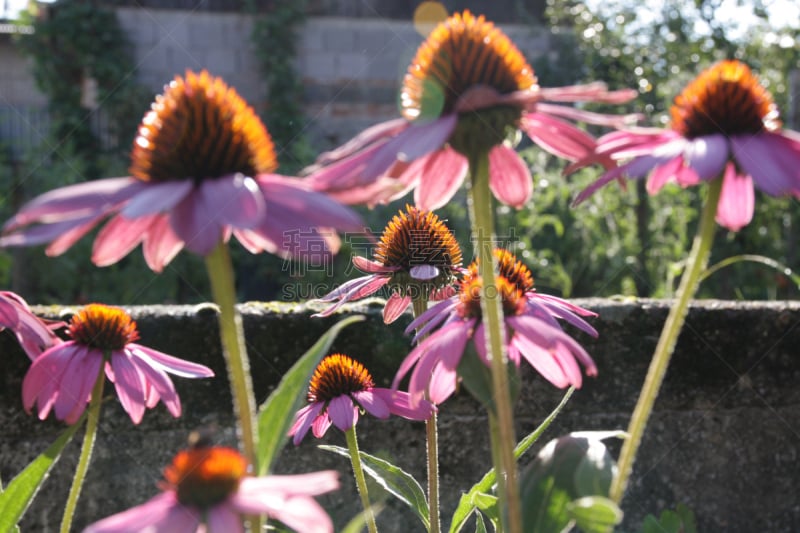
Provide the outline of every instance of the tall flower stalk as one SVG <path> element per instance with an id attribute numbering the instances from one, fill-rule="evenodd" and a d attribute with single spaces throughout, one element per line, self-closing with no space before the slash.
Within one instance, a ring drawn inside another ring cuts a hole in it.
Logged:
<path id="1" fill-rule="evenodd" d="M 737 60 L 726 60 L 713 65 L 699 74 L 674 100 L 669 128 L 662 129 L 643 129 L 613 132 L 600 138 L 593 153 L 571 166 L 572 170 L 597 162 L 619 161 L 624 163 L 606 172 L 578 196 L 576 203 L 583 201 L 598 189 L 614 180 L 648 178 L 647 191 L 653 195 L 668 183 L 675 182 L 685 187 L 707 182 L 709 190 L 699 227 L 678 291 L 677 299 L 666 321 L 629 426 L 629 436 L 622 448 L 618 475 L 611 487 L 611 496 L 618 503 L 622 499 L 641 439 L 684 321 L 689 302 L 696 293 L 702 273 L 707 263 L 716 223 L 732 231 L 738 231 L 751 222 L 755 205 L 755 187 L 772 196 L 800 196 L 800 138 L 796 132 L 783 130 L 778 110 L 770 94 L 746 64 Z"/>
<path id="2" fill-rule="evenodd" d="M 627 486 L 637 451 L 639 447 L 656 398 L 662 383 L 679 335 L 684 325 L 689 303 L 696 293 L 704 270 L 708 261 L 716 227 L 715 216 L 718 207 L 723 181 L 721 177 L 710 183 L 707 200 L 701 215 L 698 231 L 693 243 L 679 287 L 675 304 L 671 308 L 652 358 L 651 363 L 628 427 L 628 436 L 623 445 L 618 463 L 618 474 L 613 481 L 610 491 L 610 497 L 617 503 L 621 502 Z"/>
<path id="3" fill-rule="evenodd" d="M 256 430 L 255 417 L 256 407 L 245 341 L 242 318 L 235 306 L 236 302 L 235 284 L 232 263 L 227 245 L 221 242 L 205 259 L 213 297 L 219 308 L 218 317 L 222 347 L 228 375 L 235 413 L 238 421 L 239 438 L 241 443 L 244 457 L 250 465 L 255 465 L 256 453 Z"/>
<path id="4" fill-rule="evenodd" d="M 487 355 L 490 361 L 495 412 L 489 415 L 496 417 L 496 424 L 492 424 L 492 431 L 496 427 L 498 435 L 492 439 L 493 449 L 492 455 L 498 478 L 498 491 L 501 504 L 499 509 L 506 509 L 507 530 L 512 533 L 522 533 L 521 512 L 517 479 L 516 463 L 513 452 L 516 441 L 507 370 L 507 355 L 503 348 L 505 344 L 502 303 L 495 281 L 496 260 L 493 254 L 495 237 L 491 194 L 489 184 L 489 158 L 487 152 L 480 152 L 469 160 L 469 201 L 473 240 L 477 253 L 479 273 L 483 281 L 481 293 L 481 309 L 486 331 Z"/>
<path id="5" fill-rule="evenodd" d="M 366 517 L 369 533 L 377 533 L 377 526 L 374 513 L 371 506 L 366 480 L 361 462 L 355 427 L 354 425 L 344 432 L 345 433 L 352 466 L 355 479 Z"/>
<path id="6" fill-rule="evenodd" d="M 98 373 L 92 391 L 88 411 L 87 423 L 78 463 L 76 469 L 64 509 L 60 529 L 60 533 L 70 533 L 74 514 L 91 458 L 96 437 L 102 403 L 102 398 L 105 380 L 105 373 L 102 368 Z"/>
<path id="7" fill-rule="evenodd" d="M 438 433 L 438 420 L 437 413 L 435 410 L 426 422 L 426 440 L 428 497 L 429 515 L 429 533 L 439 533 L 441 529 L 439 483 Z M 415 319 L 421 315 L 427 310 L 428 306 L 427 298 L 423 297 L 417 297 L 412 300 L 413 312 Z"/>

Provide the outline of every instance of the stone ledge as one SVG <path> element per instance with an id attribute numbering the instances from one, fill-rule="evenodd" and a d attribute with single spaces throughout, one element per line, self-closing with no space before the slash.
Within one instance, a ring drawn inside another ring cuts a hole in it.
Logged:
<path id="1" fill-rule="evenodd" d="M 800 302 L 733 302 L 708 300 L 693 303 L 639 456 L 631 489 L 625 501 L 626 530 L 636 530 L 643 516 L 684 502 L 697 512 L 699 531 L 794 531 L 800 527 L 800 507 L 795 496 L 796 480 L 800 479 L 800 400 L 798 350 L 800 343 Z M 211 366 L 219 378 L 207 380 L 174 379 L 184 405 L 184 416 L 174 421 L 161 406 L 147 413 L 140 427 L 133 427 L 115 400 L 105 405 L 94 458 L 75 521 L 78 530 L 87 522 L 142 502 L 156 493 L 161 470 L 194 427 L 216 423 L 222 442 L 233 442 L 230 400 L 218 343 L 215 310 L 211 305 L 191 306 L 146 306 L 129 308 L 138 323 L 143 344 Z M 601 315 L 592 321 L 601 336 L 597 339 L 575 334 L 598 363 L 599 377 L 588 380 L 547 433 L 544 440 L 572 430 L 625 428 L 668 309 L 668 302 L 655 300 L 618 301 L 594 299 L 575 301 Z M 364 313 L 368 319 L 343 330 L 333 348 L 358 358 L 370 369 L 378 384 L 386 387 L 410 344 L 402 332 L 411 315 L 386 328 L 381 322 L 379 300 L 350 305 L 342 314 L 325 319 L 309 318 L 316 308 L 308 304 L 242 303 L 257 401 L 263 401 L 287 368 L 329 327 L 348 313 Z M 6 483 L 53 440 L 63 426 L 52 420 L 42 422 L 22 410 L 20 389 L 29 362 L 9 333 L 1 333 L 0 404 L 3 431 L 0 437 L 0 475 Z M 485 417 L 478 405 L 464 393 L 441 406 L 441 460 L 445 522 L 459 497 L 489 464 Z M 365 418 L 358 424 L 363 450 L 391 458 L 424 481 L 424 426 L 402 420 L 381 421 Z M 287 446 L 278 465 L 279 472 L 300 472 L 333 467 L 342 471 L 343 490 L 321 499 L 340 527 L 359 510 L 346 462 L 314 449 L 318 441 L 310 437 L 298 448 Z M 79 448 L 74 441 L 49 478 L 23 523 L 23 531 L 56 531 Z M 523 391 L 516 409 L 519 436 L 532 430 L 559 401 L 560 393 L 528 369 L 523 374 Z M 390 503 L 381 518 L 383 531 L 407 531 L 415 519 L 398 504 Z M 69 315 L 71 308 L 37 307 L 36 312 L 51 317 Z M 324 442 L 344 445 L 343 435 L 331 430 Z"/>

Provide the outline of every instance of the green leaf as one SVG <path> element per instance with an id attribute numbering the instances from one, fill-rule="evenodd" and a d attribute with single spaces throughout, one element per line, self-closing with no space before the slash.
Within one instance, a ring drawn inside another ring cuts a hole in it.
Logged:
<path id="1" fill-rule="evenodd" d="M 283 377 L 281 381 L 260 408 L 258 418 L 258 428 L 257 471 L 259 476 L 267 475 L 280 450 L 285 442 L 286 434 L 291 425 L 293 415 L 301 406 L 304 400 L 303 392 L 307 386 L 313 372 L 321 359 L 326 354 L 335 338 L 343 328 L 351 324 L 364 320 L 364 316 L 358 315 L 340 321 L 323 334 L 317 341 L 292 367 Z"/>
<path id="2" fill-rule="evenodd" d="M 0 533 L 8 533 L 17 531 L 17 524 L 29 506 L 52 467 L 59 458 L 63 449 L 70 441 L 76 431 L 82 424 L 85 419 L 85 415 L 75 424 L 69 427 L 40 455 L 12 480 L 6 489 L 0 495 Z"/>
<path id="3" fill-rule="evenodd" d="M 693 512 L 683 504 L 679 504 L 676 511 L 666 510 L 662 512 L 658 520 L 652 515 L 646 516 L 643 522 L 642 529 L 642 533 L 697 533 L 695 518 Z"/>
<path id="4" fill-rule="evenodd" d="M 476 516 L 476 533 L 488 533 L 481 513 L 477 511 Z"/>
<path id="5" fill-rule="evenodd" d="M 350 520 L 339 533 L 359 533 L 367 528 L 367 513 L 362 511 Z M 372 504 L 371 509 L 374 517 L 377 517 L 383 509 L 383 505 L 379 504 Z"/>
<path id="6" fill-rule="evenodd" d="M 462 495 L 459 501 L 459 505 L 454 512 L 451 523 L 450 533 L 457 533 L 462 528 L 473 511 L 475 507 L 473 500 L 475 494 L 481 492 L 485 493 L 490 491 L 496 482 L 496 478 L 494 469 L 490 469 L 481 480 L 472 487 L 468 493 Z M 535 443 L 554 420 L 564 407 L 576 388 L 570 387 L 560 402 L 556 407 L 540 425 L 532 432 L 521 440 L 519 444 L 515 447 L 514 454 L 517 460 Z"/>
<path id="7" fill-rule="evenodd" d="M 500 526 L 500 513 L 497 502 L 498 502 L 498 497 L 484 493 L 476 493 L 473 497 L 473 504 L 476 509 L 480 511 L 475 514 L 482 519 L 484 514 L 491 522 L 495 531 L 498 531 Z"/>
<path id="8" fill-rule="evenodd" d="M 608 533 L 617 524 L 622 520 L 623 514 L 617 505 L 611 500 L 607 498 L 599 496 L 589 496 L 577 499 L 567 505 L 567 511 L 570 517 L 574 520 L 576 525 L 585 533 Z"/>
<path id="9" fill-rule="evenodd" d="M 411 475 L 389 462 L 359 451 L 364 471 L 382 487 L 401 501 L 410 507 L 421 520 L 426 529 L 429 527 L 429 511 L 425 494 L 421 486 Z M 350 453 L 348 449 L 343 447 L 327 445 L 319 445 L 318 448 L 350 458 Z"/>
<path id="10" fill-rule="evenodd" d="M 607 450 L 601 439 L 624 434 L 620 432 L 576 432 L 550 441 L 539 453 L 536 458 L 520 477 L 520 493 L 523 510 L 523 523 L 526 531 L 535 531 L 545 533 L 561 531 L 576 520 L 569 509 L 574 500 L 589 496 L 607 496 L 616 469 L 616 465 Z"/>

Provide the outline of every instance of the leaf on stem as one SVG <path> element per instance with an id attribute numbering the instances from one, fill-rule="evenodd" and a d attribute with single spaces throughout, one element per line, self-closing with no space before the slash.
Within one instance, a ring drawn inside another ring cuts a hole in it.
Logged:
<path id="1" fill-rule="evenodd" d="M 364 320 L 364 316 L 358 315 L 340 321 L 330 328 L 292 367 L 283 377 L 281 381 L 260 408 L 258 418 L 258 447 L 256 451 L 257 467 L 257 475 L 262 476 L 267 474 L 286 440 L 286 435 L 291 425 L 293 415 L 301 406 L 305 399 L 303 394 L 319 361 L 326 355 L 332 343 L 341 330 L 348 325 Z"/>
<path id="2" fill-rule="evenodd" d="M 33 500 L 41 485 L 48 475 L 51 468 L 59 458 L 64 448 L 70 441 L 76 431 L 85 421 L 85 413 L 78 422 L 66 429 L 50 446 L 11 481 L 8 486 L 0 495 L 0 533 L 9 533 L 17 531 L 17 524 L 24 514 Z"/>
<path id="3" fill-rule="evenodd" d="M 366 473 L 382 487 L 409 507 L 419 518 L 427 530 L 429 526 L 429 511 L 425 494 L 419 483 L 410 475 L 397 466 L 387 461 L 370 455 L 364 452 L 359 452 L 364 472 Z M 343 447 L 327 445 L 319 445 L 318 448 L 349 458 L 350 454 L 349 450 Z"/>
<path id="4" fill-rule="evenodd" d="M 455 511 L 451 522 L 450 533 L 456 533 L 461 530 L 465 523 L 476 507 L 474 500 L 475 494 L 489 492 L 495 484 L 496 478 L 494 469 L 491 469 L 481 480 L 472 487 L 468 493 L 463 494 Z M 520 458 L 540 437 L 562 410 L 573 393 L 576 388 L 570 387 L 560 402 L 556 407 L 540 425 L 532 432 L 521 440 L 515 448 L 514 453 L 516 459 Z"/>

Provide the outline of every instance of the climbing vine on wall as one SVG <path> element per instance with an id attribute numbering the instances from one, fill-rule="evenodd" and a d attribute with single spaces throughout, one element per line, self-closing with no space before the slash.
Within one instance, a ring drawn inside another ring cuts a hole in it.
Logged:
<path id="1" fill-rule="evenodd" d="M 258 12 L 255 0 L 248 0 L 247 5 L 250 12 L 256 14 L 251 37 L 261 73 L 267 82 L 269 102 L 266 112 L 265 121 L 276 145 L 282 173 L 290 174 L 311 162 L 313 153 L 303 133 L 304 115 L 301 103 L 303 88 L 293 64 L 296 51 L 295 41 L 297 28 L 306 20 L 306 0 L 276 0 L 269 9 L 263 12 Z"/>
<path id="2" fill-rule="evenodd" d="M 23 15 L 22 22 L 34 26 L 33 34 L 20 35 L 18 42 L 21 50 L 33 59 L 33 73 L 39 89 L 47 96 L 51 125 L 51 133 L 57 145 L 68 143 L 76 154 L 88 160 L 90 173 L 98 172 L 96 160 L 108 146 L 101 144 L 96 131 L 92 130 L 93 114 L 100 108 L 108 119 L 106 135 L 116 140 L 112 148 L 127 151 L 146 103 L 151 96 L 134 81 L 135 67 L 127 40 L 113 10 L 104 9 L 87 0 L 61 0 L 51 6 Z"/>

